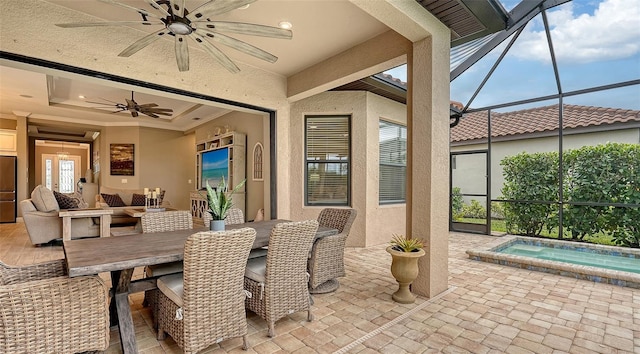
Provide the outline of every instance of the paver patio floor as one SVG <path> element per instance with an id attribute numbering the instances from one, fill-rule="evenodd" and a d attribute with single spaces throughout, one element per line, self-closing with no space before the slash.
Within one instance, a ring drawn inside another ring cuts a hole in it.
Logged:
<path id="1" fill-rule="evenodd" d="M 451 232 L 449 236 L 449 290 L 431 299 L 419 297 L 415 304 L 403 305 L 392 302 L 391 297 L 397 286 L 389 271 L 391 260 L 383 245 L 365 248 L 348 248 L 345 257 L 347 276 L 340 279 L 341 286 L 335 293 L 314 295 L 314 322 L 307 322 L 305 313 L 294 314 L 276 323 L 276 338 L 266 337 L 267 327 L 265 321 L 248 312 L 250 350 L 241 351 L 241 339 L 224 341 L 207 349 L 207 353 L 473 353 L 640 353 L 640 290 L 598 283 L 469 260 L 464 251 L 495 241 L 495 237 Z M 63 257 L 61 246 L 35 248 L 30 245 L 23 224 L 0 224 L 0 259 L 9 264 L 25 264 Z M 173 340 L 157 341 L 152 329 L 149 309 L 141 307 L 142 293 L 130 296 L 140 353 L 174 353 L 181 352 Z M 112 331 L 108 353 L 120 353 L 117 331 Z M 142 276 L 138 270 L 134 276 Z"/>

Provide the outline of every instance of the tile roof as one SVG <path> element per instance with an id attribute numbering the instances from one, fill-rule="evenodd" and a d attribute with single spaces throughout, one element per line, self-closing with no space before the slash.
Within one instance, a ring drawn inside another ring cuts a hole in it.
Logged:
<path id="1" fill-rule="evenodd" d="M 558 105 L 547 106 L 503 113 L 491 112 L 492 137 L 514 137 L 519 135 L 554 131 L 558 129 Z M 586 127 L 603 127 L 618 123 L 640 122 L 640 111 L 634 110 L 573 105 L 564 104 L 563 129 L 570 129 Z M 451 128 L 450 142 L 469 142 L 474 140 L 487 138 L 487 112 L 466 113 L 457 126 Z"/>

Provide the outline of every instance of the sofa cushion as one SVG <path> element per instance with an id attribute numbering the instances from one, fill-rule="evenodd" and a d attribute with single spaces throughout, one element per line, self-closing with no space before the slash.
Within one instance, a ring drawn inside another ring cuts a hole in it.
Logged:
<path id="1" fill-rule="evenodd" d="M 101 193 L 101 196 L 110 207 L 118 207 L 127 206 L 118 194 L 111 194 Z"/>
<path id="2" fill-rule="evenodd" d="M 46 212 L 53 211 L 59 211 L 60 208 L 53 192 L 49 189 L 39 184 L 31 193 L 31 198 L 33 203 L 36 207 L 38 211 Z"/>
<path id="3" fill-rule="evenodd" d="M 134 206 L 145 206 L 145 196 L 141 194 L 134 193 L 132 197 L 131 204 L 129 205 Z"/>
<path id="4" fill-rule="evenodd" d="M 60 209 L 71 209 L 78 208 L 78 201 L 75 199 L 67 195 L 60 193 L 56 191 L 53 191 L 56 200 Z"/>

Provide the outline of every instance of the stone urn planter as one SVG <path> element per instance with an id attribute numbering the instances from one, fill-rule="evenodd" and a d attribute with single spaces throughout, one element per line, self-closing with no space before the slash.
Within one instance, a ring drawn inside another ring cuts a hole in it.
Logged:
<path id="1" fill-rule="evenodd" d="M 398 289 L 392 296 L 393 300 L 400 303 L 406 304 L 415 302 L 416 296 L 410 292 L 410 286 L 417 277 L 419 272 L 418 263 L 419 258 L 427 254 L 422 247 L 422 240 L 407 239 L 400 236 L 396 236 L 386 250 L 392 257 L 391 272 L 399 285 Z"/>

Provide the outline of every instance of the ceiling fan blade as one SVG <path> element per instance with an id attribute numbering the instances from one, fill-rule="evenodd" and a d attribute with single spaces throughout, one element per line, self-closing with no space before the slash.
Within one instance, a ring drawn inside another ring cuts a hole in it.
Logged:
<path id="1" fill-rule="evenodd" d="M 292 31 L 275 27 L 246 23 L 219 21 L 196 21 L 192 23 L 198 29 L 203 27 L 219 32 L 227 32 L 274 38 L 288 39 L 292 39 Z"/>
<path id="2" fill-rule="evenodd" d="M 162 25 L 161 21 L 158 23 L 154 23 L 147 21 L 111 21 L 107 22 L 98 22 L 76 23 L 68 23 L 56 24 L 54 25 L 63 28 L 93 27 L 114 26 L 119 26 L 136 25 L 140 24 L 145 25 Z"/>
<path id="3" fill-rule="evenodd" d="M 166 10 L 154 0 L 143 0 L 155 9 L 159 11 L 164 15 L 162 16 L 171 16 L 167 10 Z"/>
<path id="4" fill-rule="evenodd" d="M 99 1 L 119 6 L 132 10 L 133 10 L 142 15 L 155 18 L 160 19 L 160 17 L 147 11 L 143 9 L 138 8 L 122 3 L 112 0 L 99 0 Z"/>
<path id="5" fill-rule="evenodd" d="M 138 105 L 139 107 L 144 108 L 151 108 L 156 107 L 159 105 L 155 103 L 149 103 L 147 104 L 142 104 Z"/>
<path id="6" fill-rule="evenodd" d="M 210 16 L 222 14 L 227 12 L 252 3 L 257 0 L 212 0 L 200 6 L 187 15 L 187 19 L 194 21 L 200 19 L 205 19 Z"/>
<path id="7" fill-rule="evenodd" d="M 217 42 L 228 46 L 245 53 L 268 62 L 273 63 L 279 58 L 263 50 L 245 42 L 225 35 L 217 32 L 211 31 L 208 29 L 201 29 L 201 31 L 207 32 L 207 37 L 212 40 Z"/>
<path id="8" fill-rule="evenodd" d="M 175 34 L 175 51 L 176 59 L 179 71 L 183 72 L 189 70 L 189 56 L 188 49 L 187 40 L 186 36 Z"/>
<path id="9" fill-rule="evenodd" d="M 149 112 L 139 112 L 145 115 L 149 116 L 153 118 L 160 118 L 159 116 L 153 113 Z"/>
<path id="10" fill-rule="evenodd" d="M 143 109 L 144 111 L 148 111 L 160 114 L 165 114 L 174 112 L 173 111 L 173 109 L 167 108 L 152 108 L 148 109 Z"/>
<path id="11" fill-rule="evenodd" d="M 172 9 L 173 13 L 179 17 L 184 17 L 185 4 L 185 0 L 170 0 L 170 6 Z"/>
<path id="12" fill-rule="evenodd" d="M 172 112 L 160 112 L 153 110 L 144 110 L 139 112 L 146 114 L 153 114 L 167 116 L 171 116 L 172 114 Z"/>
<path id="13" fill-rule="evenodd" d="M 117 55 L 123 57 L 128 57 L 134 54 L 148 45 L 162 36 L 168 32 L 165 28 L 156 32 L 150 34 L 146 36 L 135 42 Z"/>
<path id="14" fill-rule="evenodd" d="M 239 72 L 240 70 L 231 59 L 227 57 L 224 53 L 217 48 L 206 40 L 206 38 L 195 32 L 192 33 L 196 36 L 195 41 L 199 44 L 212 56 L 221 64 L 228 70 L 233 73 Z"/>

